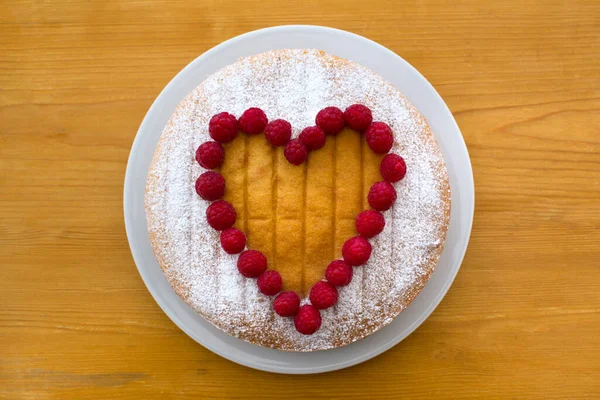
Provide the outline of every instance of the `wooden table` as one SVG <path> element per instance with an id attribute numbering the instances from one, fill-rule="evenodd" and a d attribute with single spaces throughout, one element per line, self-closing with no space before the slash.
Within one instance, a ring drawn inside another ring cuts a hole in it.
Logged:
<path id="1" fill-rule="evenodd" d="M 270 0 L 252 2 L 188 1 L 184 2 L 112 1 L 5 1 L 0 9 L 0 344 L 0 399 L 92 398 L 131 399 L 168 398 L 347 398 L 499 398 L 589 399 L 600 397 L 600 3 L 596 1 L 420 1 L 415 5 L 383 0 L 308 1 L 295 3 Z M 415 333 L 386 353 L 366 363 L 341 371 L 315 376 L 284 376 L 255 371 L 229 362 L 201 347 L 177 328 L 157 306 L 143 284 L 129 252 L 122 215 L 122 186 L 129 150 L 141 120 L 158 93 L 177 72 L 198 55 L 230 37 L 262 27 L 292 23 L 323 24 L 365 35 L 398 53 L 420 70 L 440 92 L 458 121 L 471 154 L 476 184 L 476 213 L 469 250 L 454 285 L 436 311 Z"/>

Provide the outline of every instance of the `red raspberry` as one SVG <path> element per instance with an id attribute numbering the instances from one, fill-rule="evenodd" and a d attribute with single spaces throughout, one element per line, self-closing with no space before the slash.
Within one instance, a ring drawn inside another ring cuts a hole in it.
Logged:
<path id="1" fill-rule="evenodd" d="M 355 104 L 350 106 L 345 110 L 344 114 L 345 124 L 355 131 L 362 132 L 368 128 L 372 121 L 372 115 L 371 110 L 367 107 L 361 104 Z"/>
<path id="2" fill-rule="evenodd" d="M 206 211 L 207 220 L 210 226 L 214 229 L 220 231 L 231 227 L 235 222 L 237 217 L 237 213 L 232 205 L 226 201 L 222 200 L 218 200 L 209 205 Z"/>
<path id="3" fill-rule="evenodd" d="M 205 200 L 212 201 L 216 200 L 222 197 L 225 191 L 225 180 L 219 173 L 212 171 L 208 171 L 199 176 L 195 184 L 196 193 Z"/>
<path id="4" fill-rule="evenodd" d="M 207 169 L 213 169 L 217 168 L 221 166 L 223 162 L 225 153 L 222 145 L 216 142 L 212 141 L 208 141 L 199 146 L 195 154 L 195 158 L 199 164 L 203 167 Z"/>
<path id="5" fill-rule="evenodd" d="M 246 250 L 240 254 L 237 264 L 238 269 L 241 274 L 246 277 L 251 278 L 255 278 L 259 277 L 262 273 L 266 271 L 267 267 L 267 260 L 265 256 L 259 251 L 255 250 Z"/>
<path id="6" fill-rule="evenodd" d="M 391 128 L 387 124 L 383 122 L 373 122 L 367 129 L 365 133 L 366 140 L 369 146 L 375 153 L 380 154 L 384 154 L 389 152 L 393 145 L 393 136 Z"/>
<path id="7" fill-rule="evenodd" d="M 389 209 L 393 204 L 396 200 L 397 196 L 396 191 L 392 184 L 388 182 L 384 181 L 380 181 L 373 184 L 369 191 L 367 199 L 370 206 L 374 209 L 380 211 L 385 211 Z"/>
<path id="8" fill-rule="evenodd" d="M 324 309 L 328 308 L 332 306 L 337 302 L 338 298 L 338 294 L 337 290 L 331 283 L 324 281 L 319 281 L 312 287 L 309 296 L 312 305 L 318 309 Z"/>
<path id="9" fill-rule="evenodd" d="M 358 236 L 348 239 L 344 244 L 342 250 L 342 254 L 345 261 L 349 264 L 353 266 L 357 266 L 365 264 L 368 260 L 371 254 L 372 248 L 370 243 L 363 237 Z"/>
<path id="10" fill-rule="evenodd" d="M 272 270 L 268 270 L 261 274 L 258 278 L 257 283 L 259 291 L 263 294 L 267 296 L 271 296 L 277 294 L 282 290 L 282 278 L 280 274 L 276 271 Z"/>
<path id="11" fill-rule="evenodd" d="M 290 140 L 292 132 L 291 124 L 283 119 L 277 119 L 268 123 L 265 129 L 265 136 L 267 141 L 273 146 L 283 146 Z"/>
<path id="12" fill-rule="evenodd" d="M 337 107 L 327 107 L 318 112 L 315 121 L 317 126 L 319 126 L 326 134 L 331 135 L 336 135 L 343 129 L 345 125 L 344 116 L 343 112 Z"/>
<path id="13" fill-rule="evenodd" d="M 220 242 L 225 252 L 229 254 L 237 254 L 244 250 L 246 243 L 246 237 L 244 233 L 238 229 L 234 228 L 227 228 L 221 232 L 220 237 Z"/>
<path id="14" fill-rule="evenodd" d="M 385 224 L 385 219 L 383 215 L 378 211 L 374 210 L 365 210 L 360 213 L 357 217 L 355 223 L 356 228 L 358 232 L 362 237 L 367 238 L 371 238 L 377 235 L 383 231 Z"/>
<path id="15" fill-rule="evenodd" d="M 300 304 L 300 297 L 293 290 L 288 292 L 283 292 L 278 295 L 273 302 L 273 307 L 275 312 L 279 315 L 283 317 L 290 317 L 296 315 L 298 311 Z"/>
<path id="16" fill-rule="evenodd" d="M 226 112 L 222 112 L 213 116 L 209 123 L 209 133 L 211 137 L 217 142 L 224 143 L 232 141 L 236 136 L 238 132 L 238 122 L 236 118 L 232 115 Z"/>
<path id="17" fill-rule="evenodd" d="M 330 263 L 326 269 L 325 274 L 327 281 L 336 286 L 344 286 L 348 285 L 351 281 L 353 276 L 353 269 L 349 264 L 342 260 L 335 260 Z"/>
<path id="18" fill-rule="evenodd" d="M 322 320 L 319 310 L 313 306 L 308 304 L 301 306 L 297 314 L 294 319 L 294 324 L 297 331 L 302 334 L 307 335 L 311 335 L 317 331 L 320 328 Z"/>
<path id="19" fill-rule="evenodd" d="M 401 156 L 392 153 L 385 156 L 381 162 L 380 167 L 380 171 L 382 176 L 386 181 L 391 182 L 397 182 L 403 179 L 406 173 L 406 165 L 404 160 Z"/>
<path id="20" fill-rule="evenodd" d="M 284 151 L 284 156 L 291 164 L 295 165 L 299 165 L 303 163 L 306 159 L 308 154 L 308 150 L 306 146 L 298 139 L 293 139 L 286 144 Z"/>
<path id="21" fill-rule="evenodd" d="M 326 140 L 326 136 L 324 130 L 317 126 L 312 126 L 304 129 L 299 136 L 299 140 L 310 150 L 316 150 L 322 148 L 325 144 Z"/>
<path id="22" fill-rule="evenodd" d="M 251 135 L 255 135 L 263 132 L 268 122 L 267 116 L 262 109 L 254 107 L 246 110 L 241 116 L 239 120 L 239 125 L 242 131 L 246 133 Z"/>

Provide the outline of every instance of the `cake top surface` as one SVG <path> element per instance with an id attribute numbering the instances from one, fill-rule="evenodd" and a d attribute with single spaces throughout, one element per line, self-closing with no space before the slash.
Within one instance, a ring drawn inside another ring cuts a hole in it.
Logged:
<path id="1" fill-rule="evenodd" d="M 229 333 L 251 342 L 284 350 L 303 351 L 321 350 L 348 344 L 373 332 L 388 323 L 407 306 L 423 287 L 436 265 L 443 246 L 449 218 L 450 203 L 447 171 L 438 145 L 422 115 L 398 90 L 373 72 L 353 62 L 313 50 L 277 50 L 241 59 L 210 76 L 180 103 L 164 131 L 149 172 L 146 199 L 148 226 L 156 256 L 172 286 L 187 303 L 212 323 Z M 347 286 L 339 289 L 339 301 L 333 308 L 322 311 L 323 323 L 320 330 L 312 336 L 303 336 L 294 329 L 292 320 L 278 317 L 272 310 L 269 298 L 259 293 L 253 280 L 242 277 L 236 269 L 237 255 L 227 255 L 219 245 L 219 234 L 206 223 L 205 212 L 209 204 L 196 195 L 193 182 L 205 170 L 194 161 L 194 152 L 199 145 L 209 139 L 208 122 L 214 114 L 226 111 L 238 116 L 249 107 L 260 107 L 271 119 L 282 118 L 291 123 L 295 138 L 304 127 L 313 125 L 317 112 L 328 105 L 343 109 L 354 103 L 361 103 L 371 108 L 374 120 L 388 122 L 394 133 L 393 153 L 400 154 L 406 161 L 408 171 L 406 177 L 394 185 L 399 195 L 395 205 L 384 213 L 386 224 L 384 231 L 371 241 L 374 250 L 367 265 L 355 269 L 354 280 Z"/>

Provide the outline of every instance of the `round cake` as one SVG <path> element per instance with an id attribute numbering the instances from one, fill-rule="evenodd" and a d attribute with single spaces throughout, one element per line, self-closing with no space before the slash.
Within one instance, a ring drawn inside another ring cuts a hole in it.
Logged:
<path id="1" fill-rule="evenodd" d="M 281 350 L 305 352 L 335 348 L 359 340 L 390 323 L 417 296 L 433 272 L 443 248 L 450 216 L 450 186 L 442 153 L 424 117 L 393 85 L 359 64 L 318 50 L 276 50 L 241 59 L 208 77 L 179 104 L 162 133 L 148 173 L 145 203 L 149 234 L 155 256 L 171 286 L 186 303 L 217 328 L 251 343 Z M 207 172 L 197 161 L 199 145 L 216 139 L 216 129 L 227 129 L 230 117 L 240 133 L 221 142 L 225 155 L 206 185 L 199 190 L 197 180 Z M 230 223 L 246 235 L 246 244 L 230 238 L 228 253 L 221 234 L 207 217 L 216 203 L 231 204 L 237 215 Z M 302 305 L 295 318 L 274 310 L 274 299 L 279 291 L 298 294 Z M 262 253 L 272 274 L 255 275 L 244 268 L 257 266 L 237 253 Z M 397 165 L 383 157 L 386 151 L 401 156 L 407 167 L 400 180 L 388 178 Z M 350 276 L 339 277 L 328 265 L 335 259 L 348 261 Z M 387 193 L 395 189 L 394 202 L 380 207 Z M 369 246 L 368 262 L 354 260 L 365 253 L 360 246 Z M 307 334 L 306 327 L 318 319 L 320 324 Z M 361 125 L 366 114 L 370 109 L 368 127 Z M 224 192 L 219 190 L 222 175 L 226 183 Z M 275 145 L 280 134 L 287 145 Z M 291 125 L 291 136 L 285 137 L 285 127 Z M 330 133 L 327 128 L 335 126 L 341 117 L 341 124 Z M 218 128 L 215 114 L 224 118 Z M 279 282 L 267 280 L 275 275 L 282 278 Z M 373 208 L 380 211 L 361 212 Z"/>

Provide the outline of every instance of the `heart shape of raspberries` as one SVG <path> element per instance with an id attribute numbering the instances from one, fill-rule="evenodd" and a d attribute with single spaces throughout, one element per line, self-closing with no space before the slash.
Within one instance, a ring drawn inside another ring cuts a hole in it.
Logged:
<path id="1" fill-rule="evenodd" d="M 219 172 L 211 171 L 204 172 L 195 182 L 195 190 L 202 199 L 212 202 L 206 210 L 207 221 L 212 228 L 220 232 L 220 244 L 227 254 L 240 254 L 237 263 L 238 270 L 244 277 L 256 279 L 259 291 L 266 296 L 276 296 L 272 302 L 275 313 L 283 317 L 294 317 L 294 325 L 298 332 L 307 335 L 315 333 L 321 326 L 320 310 L 333 306 L 338 300 L 337 287 L 348 285 L 352 280 L 353 268 L 365 264 L 370 257 L 372 249 L 368 240 L 382 232 L 385 225 L 385 218 L 381 212 L 390 209 L 398 196 L 392 183 L 400 181 L 406 175 L 406 166 L 402 157 L 394 153 L 387 154 L 393 146 L 393 136 L 391 128 L 385 122 L 373 122 L 370 108 L 360 104 L 350 105 L 343 113 L 338 107 L 326 107 L 318 113 L 315 120 L 316 125 L 305 128 L 296 139 L 291 139 L 292 128 L 289 122 L 281 119 L 270 121 L 260 108 L 249 108 L 238 118 L 226 112 L 214 115 L 209 122 L 209 134 L 214 141 L 205 142 L 196 150 L 196 159 L 201 166 L 209 170 L 219 168 L 223 162 L 226 152 L 221 144 L 233 141 L 240 131 L 249 135 L 264 133 L 266 139 L 273 147 L 284 146 L 284 156 L 292 165 L 299 165 L 306 161 L 311 151 L 317 151 L 325 145 L 328 135 L 336 135 L 346 126 L 364 136 L 370 149 L 377 154 L 386 154 L 379 165 L 383 180 L 372 184 L 366 199 L 371 208 L 360 212 L 356 218 L 355 224 L 358 235 L 347 240 L 342 247 L 342 259 L 332 261 L 325 270 L 325 279 L 316 283 L 311 289 L 308 297 L 310 304 L 301 305 L 300 295 L 292 291 L 282 291 L 283 281 L 279 272 L 267 269 L 267 258 L 261 251 L 246 248 L 246 234 L 233 226 L 238 218 L 233 204 L 221 199 L 225 192 L 225 179 Z"/>

